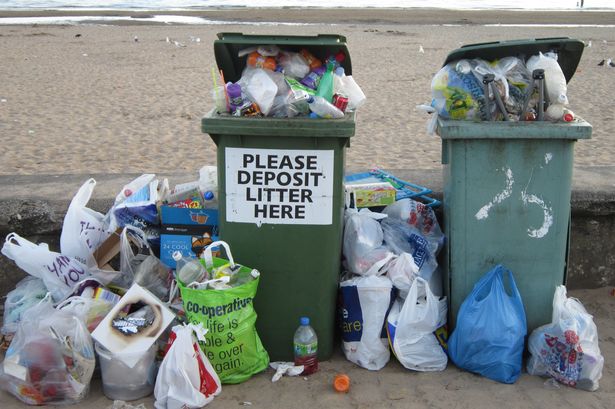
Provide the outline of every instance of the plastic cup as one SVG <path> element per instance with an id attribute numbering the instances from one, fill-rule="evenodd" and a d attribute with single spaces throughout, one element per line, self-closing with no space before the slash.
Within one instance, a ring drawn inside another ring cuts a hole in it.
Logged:
<path id="1" fill-rule="evenodd" d="M 122 356 L 127 356 L 130 354 L 114 354 L 109 351 L 96 342 L 95 348 L 99 358 L 100 365 L 103 384 L 103 392 L 106 397 L 113 400 L 117 400 L 130 401 L 140 399 L 149 395 L 153 392 L 157 371 L 157 367 L 155 359 L 157 350 L 155 342 L 147 351 L 142 352 L 139 360 L 132 368 L 126 365 L 122 360 Z"/>

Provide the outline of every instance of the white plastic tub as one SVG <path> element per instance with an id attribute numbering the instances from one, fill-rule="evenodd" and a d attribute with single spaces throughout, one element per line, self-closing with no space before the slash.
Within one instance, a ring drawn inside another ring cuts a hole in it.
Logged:
<path id="1" fill-rule="evenodd" d="M 96 342 L 95 348 L 100 361 L 101 372 L 103 384 L 103 392 L 106 397 L 113 400 L 117 400 L 130 401 L 140 399 L 149 395 L 153 392 L 157 371 L 157 365 L 155 360 L 156 354 L 156 344 L 146 351 L 132 369 L 120 359 L 134 354 L 114 354 L 109 351 Z"/>

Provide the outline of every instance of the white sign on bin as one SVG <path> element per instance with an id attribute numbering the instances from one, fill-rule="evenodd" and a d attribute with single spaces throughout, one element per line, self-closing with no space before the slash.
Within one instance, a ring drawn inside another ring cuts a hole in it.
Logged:
<path id="1" fill-rule="evenodd" d="M 232 148 L 227 147 L 225 151 L 226 173 L 226 221 L 262 224 L 291 224 L 328 225 L 332 224 L 334 155 L 334 150 L 299 150 Z"/>

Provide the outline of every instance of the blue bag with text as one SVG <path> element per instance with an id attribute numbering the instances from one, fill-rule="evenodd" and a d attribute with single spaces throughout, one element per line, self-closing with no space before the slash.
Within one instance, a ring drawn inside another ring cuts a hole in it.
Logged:
<path id="1" fill-rule="evenodd" d="M 448 347 L 449 356 L 456 366 L 502 383 L 514 383 L 520 375 L 522 364 L 522 357 L 527 329 L 526 318 L 521 297 L 514 280 L 512 272 L 501 265 L 497 265 L 477 282 L 469 296 L 465 299 L 459 310 L 456 326 L 449 340 Z M 505 274 L 508 279 L 509 295 L 504 282 Z"/>

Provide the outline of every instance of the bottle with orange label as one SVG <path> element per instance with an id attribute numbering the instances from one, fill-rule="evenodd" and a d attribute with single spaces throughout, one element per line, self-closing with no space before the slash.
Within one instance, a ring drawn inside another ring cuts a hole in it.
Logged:
<path id="1" fill-rule="evenodd" d="M 309 65 L 311 70 L 313 70 L 317 68 L 322 66 L 322 62 L 306 49 L 301 49 L 300 54 L 305 58 Z"/>
<path id="2" fill-rule="evenodd" d="M 274 71 L 277 66 L 275 59 L 271 57 L 267 57 L 263 56 L 255 51 L 248 55 L 247 64 L 252 67 L 262 68 L 267 69 Z"/>

